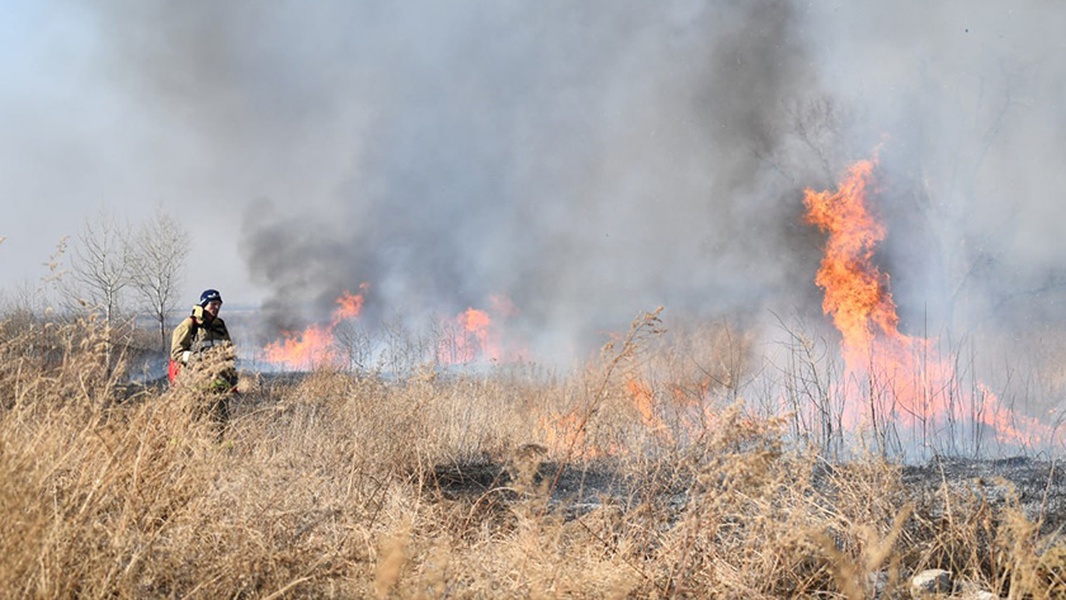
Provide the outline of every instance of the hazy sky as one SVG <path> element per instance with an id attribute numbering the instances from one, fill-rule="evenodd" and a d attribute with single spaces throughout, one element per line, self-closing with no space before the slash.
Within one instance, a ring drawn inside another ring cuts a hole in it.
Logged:
<path id="1" fill-rule="evenodd" d="M 310 1 L 0 0 L 5 16 L 0 22 L 0 199 L 0 289 L 38 285 L 56 244 L 104 206 L 141 223 L 160 205 L 186 223 L 194 241 L 183 295 L 192 301 L 204 287 L 217 287 L 229 303 L 266 307 L 276 327 L 322 316 L 339 293 L 369 282 L 368 316 L 452 314 L 508 296 L 519 312 L 521 327 L 559 339 L 625 326 L 633 314 L 657 307 L 701 316 L 818 310 L 819 294 L 813 283 L 821 237 L 801 220 L 803 188 L 826 186 L 848 163 L 881 149 L 883 195 L 878 201 L 891 229 L 881 259 L 891 272 L 902 313 L 986 317 L 1021 299 L 1054 313 L 1066 276 L 1062 190 L 1066 181 L 1066 5 L 1056 0 L 918 2 L 625 0 Z"/>

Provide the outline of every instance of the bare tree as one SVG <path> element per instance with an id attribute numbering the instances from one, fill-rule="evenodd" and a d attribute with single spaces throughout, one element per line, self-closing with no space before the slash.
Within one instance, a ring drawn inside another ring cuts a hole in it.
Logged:
<path id="1" fill-rule="evenodd" d="M 73 248 L 70 268 L 74 287 L 69 293 L 91 312 L 102 314 L 107 335 L 106 356 L 107 364 L 111 365 L 112 335 L 119 310 L 121 292 L 130 284 L 130 246 L 126 228 L 121 227 L 113 214 L 103 209 L 94 217 L 86 220 Z"/>
<path id="2" fill-rule="evenodd" d="M 158 324 L 162 351 L 167 353 L 168 341 L 167 315 L 175 306 L 175 293 L 181 282 L 185 263 L 190 252 L 190 234 L 179 221 L 159 207 L 154 219 L 143 225 L 138 229 L 131 242 L 130 266 L 131 270 L 131 284 Z"/>
<path id="3" fill-rule="evenodd" d="M 113 214 L 104 209 L 95 216 L 86 220 L 73 248 L 70 269 L 75 286 L 73 292 L 79 302 L 93 312 L 100 312 L 107 326 L 112 326 L 119 310 L 120 295 L 130 282 L 130 246 L 126 232 L 129 228 L 122 228 Z"/>

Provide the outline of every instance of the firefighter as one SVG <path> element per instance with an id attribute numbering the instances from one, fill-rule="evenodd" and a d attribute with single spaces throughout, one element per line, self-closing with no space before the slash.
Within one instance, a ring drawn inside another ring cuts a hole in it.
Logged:
<path id="1" fill-rule="evenodd" d="M 224 320 L 218 316 L 223 302 L 219 290 L 207 289 L 201 294 L 199 303 L 193 306 L 191 314 L 179 323 L 173 332 L 168 377 L 172 385 L 183 385 L 191 381 L 208 393 L 209 402 L 208 410 L 219 427 L 220 434 L 228 419 L 230 397 L 236 390 L 238 378 L 235 366 L 233 344 Z"/>

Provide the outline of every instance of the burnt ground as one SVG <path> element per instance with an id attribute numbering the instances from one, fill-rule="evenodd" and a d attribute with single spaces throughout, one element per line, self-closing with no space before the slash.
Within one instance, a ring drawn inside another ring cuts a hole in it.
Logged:
<path id="1" fill-rule="evenodd" d="M 543 462 L 525 478 L 505 464 L 492 462 L 475 462 L 464 464 L 437 465 L 433 470 L 425 485 L 425 490 L 449 500 L 474 499 L 493 493 L 505 500 L 518 500 L 530 491 L 551 489 L 549 504 L 573 515 L 584 513 L 600 505 L 607 499 L 621 500 L 631 495 L 631 482 L 626 481 L 611 463 L 601 462 L 591 465 L 581 465 L 575 464 L 563 466 L 553 462 Z"/>
<path id="2" fill-rule="evenodd" d="M 1040 522 L 1042 534 L 1058 533 L 1066 526 L 1066 464 L 1027 457 L 1013 457 L 987 460 L 939 458 L 920 466 L 907 466 L 902 469 L 902 482 L 916 494 L 939 494 L 945 486 L 983 501 L 994 507 L 1000 507 L 1010 503 L 1022 510 L 1030 520 Z"/>
<path id="3" fill-rule="evenodd" d="M 650 489 L 656 489 L 669 496 L 665 501 L 679 508 L 685 504 L 684 489 L 623 477 L 611 462 L 598 461 L 592 464 L 576 464 L 564 466 L 551 462 L 542 463 L 525 486 L 519 476 L 504 464 L 491 462 L 437 465 L 425 482 L 425 491 L 449 500 L 469 499 L 474 500 L 492 494 L 496 500 L 513 501 L 522 498 L 525 489 L 550 489 L 549 505 L 569 516 L 577 516 L 608 502 L 617 505 L 629 505 Z M 941 497 L 946 489 L 997 509 L 1011 504 L 1021 509 L 1031 521 L 1040 522 L 1042 534 L 1052 534 L 1066 528 L 1066 465 L 1028 457 L 998 459 L 935 459 L 923 465 L 901 466 L 901 480 L 905 489 L 917 500 Z"/>

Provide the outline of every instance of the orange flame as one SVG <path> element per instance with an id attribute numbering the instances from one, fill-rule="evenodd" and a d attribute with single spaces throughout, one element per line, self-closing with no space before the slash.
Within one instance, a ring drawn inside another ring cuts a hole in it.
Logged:
<path id="1" fill-rule="evenodd" d="M 672 440 L 672 435 L 669 428 L 656 412 L 655 402 L 652 390 L 648 385 L 636 378 L 627 380 L 626 387 L 632 398 L 635 407 L 640 415 L 643 426 L 651 432 L 668 440 Z"/>
<path id="2" fill-rule="evenodd" d="M 364 302 L 364 294 L 369 287 L 368 283 L 361 283 L 359 294 L 353 294 L 349 291 L 344 291 L 336 301 L 337 307 L 333 311 L 330 322 L 326 325 L 314 324 L 299 332 L 282 332 L 282 338 L 268 344 L 263 351 L 263 358 L 268 362 L 292 368 L 311 368 L 316 365 L 336 363 L 339 359 L 334 345 L 333 330 L 344 321 L 357 318 L 361 313 Z"/>
<path id="3" fill-rule="evenodd" d="M 594 458 L 601 455 L 600 451 L 586 443 L 585 429 L 582 425 L 582 419 L 575 413 L 568 413 L 564 414 L 552 413 L 551 415 L 541 418 L 538 424 L 544 435 L 544 444 L 553 455 L 583 458 Z"/>
<path id="4" fill-rule="evenodd" d="M 504 349 L 499 321 L 517 315 L 519 311 L 510 299 L 501 295 L 490 296 L 491 312 L 470 307 L 445 324 L 443 334 L 438 344 L 437 359 L 440 364 L 465 364 L 480 360 L 496 362 L 507 360 L 517 360 L 526 353 L 522 350 L 515 350 L 519 345 L 510 344 Z"/>
<path id="5" fill-rule="evenodd" d="M 872 175 L 873 161 L 861 161 L 852 167 L 837 192 L 806 190 L 807 220 L 829 234 L 824 257 L 815 280 L 825 291 L 823 306 L 825 313 L 832 315 L 835 324 L 844 337 L 844 346 L 853 359 L 868 354 L 877 332 L 894 340 L 900 339 L 895 305 L 887 288 L 888 279 L 871 262 L 876 245 L 885 238 L 885 229 L 867 210 L 864 202 L 867 184 Z"/>
<path id="6" fill-rule="evenodd" d="M 466 335 L 462 345 L 472 351 L 479 350 L 489 358 L 494 359 L 498 358 L 498 351 L 490 341 L 490 328 L 492 321 L 488 314 L 483 311 L 472 308 L 469 308 L 459 316 L 459 320 Z"/>
<path id="7" fill-rule="evenodd" d="M 494 333 L 491 328 L 493 324 L 488 314 L 484 311 L 470 307 L 455 317 L 453 323 L 447 323 L 438 347 L 437 360 L 443 364 L 463 364 L 472 362 L 482 357 L 492 360 L 498 359 L 498 352 L 495 348 Z"/>
<path id="8" fill-rule="evenodd" d="M 1037 420 L 1017 415 L 1001 405 L 995 395 L 982 384 L 979 399 L 961 390 L 951 360 L 939 357 L 934 344 L 928 339 L 911 337 L 899 332 L 896 306 L 888 289 L 889 278 L 872 263 L 876 245 L 885 238 L 885 228 L 866 207 L 867 189 L 873 177 L 875 161 L 860 161 L 851 167 L 836 192 L 805 190 L 806 220 L 828 234 L 824 256 L 815 281 L 824 291 L 823 312 L 831 317 L 842 336 L 842 351 L 849 380 L 869 382 L 871 397 L 885 392 L 890 404 L 880 406 L 880 420 L 888 413 L 926 425 L 942 425 L 952 419 L 966 418 L 994 428 L 998 440 L 1016 443 L 1038 442 L 1046 430 Z M 845 427 L 855 427 L 867 418 L 860 399 L 853 396 L 845 399 L 843 418 Z M 970 414 L 961 414 L 960 398 L 969 395 Z"/>

